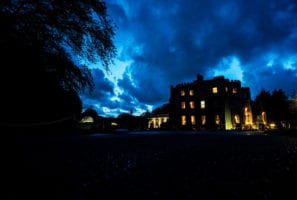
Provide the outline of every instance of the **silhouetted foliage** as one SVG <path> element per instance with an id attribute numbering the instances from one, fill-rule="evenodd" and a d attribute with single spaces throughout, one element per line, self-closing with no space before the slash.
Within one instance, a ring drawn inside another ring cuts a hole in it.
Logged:
<path id="1" fill-rule="evenodd" d="M 167 115 L 170 111 L 170 104 L 168 103 L 166 104 L 165 104 L 160 107 L 158 107 L 151 112 L 154 114 L 161 114 L 166 113 Z"/>
<path id="2" fill-rule="evenodd" d="M 277 90 L 273 90 L 271 98 L 272 102 L 271 103 L 272 108 L 271 111 L 271 119 L 274 121 L 279 122 L 283 120 L 288 120 L 289 116 L 289 103 L 288 98 L 284 92 L 283 90 L 279 89 Z"/>
<path id="3" fill-rule="evenodd" d="M 82 114 L 82 116 L 89 116 L 93 118 L 94 119 L 96 119 L 98 117 L 98 113 L 97 112 L 94 108 L 90 107 L 91 108 L 87 108 Z"/>
<path id="4" fill-rule="evenodd" d="M 271 106 L 271 95 L 268 90 L 267 92 L 265 89 L 262 89 L 258 95 L 256 97 L 254 103 L 253 109 L 254 113 L 259 114 L 263 111 L 265 111 L 268 116 L 270 114 Z"/>
<path id="5" fill-rule="evenodd" d="M 282 89 L 276 89 L 272 91 L 272 94 L 264 89 L 262 89 L 260 93 L 257 96 L 254 102 L 253 111 L 256 115 L 258 115 L 263 111 L 265 111 L 269 122 L 274 122 L 279 123 L 284 120 L 284 121 L 289 119 L 290 117 L 289 111 L 290 107 L 289 103 L 288 98 Z"/>
<path id="6" fill-rule="evenodd" d="M 117 117 L 118 125 L 120 128 L 131 129 L 129 130 L 133 129 L 133 123 L 135 123 L 135 120 L 133 115 L 127 113 L 123 113 L 121 114 Z"/>
<path id="7" fill-rule="evenodd" d="M 1 19 L 1 30 L 6 32 L 6 36 L 1 35 L 2 40 L 8 36 L 12 36 L 12 40 L 16 38 L 28 45 L 38 46 L 43 53 L 51 54 L 51 56 L 60 56 L 64 60 L 71 60 L 71 56 L 66 53 L 67 49 L 90 60 L 94 60 L 100 57 L 104 65 L 108 66 L 115 54 L 115 48 L 112 39 L 114 35 L 113 27 L 111 22 L 107 16 L 105 3 L 101 1 L 92 1 L 84 0 L 71 2 L 64 0 L 23 1 L 17 0 L 15 1 L 3 1 L 0 3 Z M 70 86 L 71 89 L 81 89 L 87 86 L 92 87 L 92 83 L 90 74 L 86 68 L 81 69 L 75 63 L 64 61 L 68 64 L 59 65 L 51 63 L 47 65 L 47 69 L 58 76 L 60 81 L 64 81 L 64 86 Z"/>
<path id="8" fill-rule="evenodd" d="M 114 35 L 113 26 L 107 15 L 105 3 L 101 1 L 90 1 L 86 0 L 76 1 L 53 0 L 35 1 L 29 1 L 13 0 L 0 2 L 0 44 L 2 68 L 1 79 L 1 87 L 3 94 L 1 101 L 2 106 L 6 108 L 2 113 L 2 123 L 11 122 L 44 122 L 53 121 L 65 118 L 74 118 L 81 113 L 82 107 L 78 92 L 86 88 L 92 89 L 93 85 L 92 77 L 88 68 L 73 61 L 72 55 L 76 54 L 92 61 L 96 59 L 100 58 L 104 66 L 107 68 L 115 54 L 115 48 L 112 41 Z"/>
<path id="9" fill-rule="evenodd" d="M 130 113 L 131 114 L 126 113 L 122 113 L 117 117 L 118 127 L 118 128 L 122 129 L 135 130 L 142 130 L 148 127 L 147 126 L 148 121 L 147 117 L 143 116 L 135 116 Z"/>

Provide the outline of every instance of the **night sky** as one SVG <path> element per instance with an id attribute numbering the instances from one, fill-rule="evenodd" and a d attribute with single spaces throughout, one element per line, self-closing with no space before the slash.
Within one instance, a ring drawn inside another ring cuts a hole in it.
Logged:
<path id="1" fill-rule="evenodd" d="M 115 60 L 114 65 L 110 66 L 110 71 L 105 71 L 99 61 L 88 66 L 92 69 L 95 84 L 94 93 L 81 93 L 84 108 L 94 107 L 100 116 L 116 116 L 121 113 L 126 113 L 132 111 L 136 115 L 149 111 L 169 102 L 170 94 L 170 85 L 195 81 L 197 73 L 203 74 L 204 79 L 211 79 L 215 76 L 222 75 L 231 80 L 240 80 L 243 86 L 250 87 L 253 100 L 263 87 L 265 90 L 282 89 L 287 93 L 297 89 L 297 0 L 291 0 L 158 0 L 106 0 L 109 15 L 116 25 L 114 42 L 118 51 Z"/>

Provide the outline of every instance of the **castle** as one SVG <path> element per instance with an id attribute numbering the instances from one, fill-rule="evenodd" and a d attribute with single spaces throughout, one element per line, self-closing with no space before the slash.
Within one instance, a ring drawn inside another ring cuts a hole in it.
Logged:
<path id="1" fill-rule="evenodd" d="M 214 129 L 228 130 L 237 129 L 252 129 L 253 120 L 251 106 L 251 100 L 250 89 L 247 87 L 241 87 L 241 82 L 236 80 L 231 81 L 223 76 L 217 76 L 210 80 L 204 80 L 202 75 L 198 74 L 196 80 L 190 83 L 183 83 L 175 86 L 171 86 L 171 94 L 169 102 L 170 108 L 169 118 L 172 125 L 177 129 L 189 129 L 193 130 Z"/>

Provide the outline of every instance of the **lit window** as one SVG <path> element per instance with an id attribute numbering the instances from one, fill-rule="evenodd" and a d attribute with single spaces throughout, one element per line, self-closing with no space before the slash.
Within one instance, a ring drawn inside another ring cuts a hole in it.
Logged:
<path id="1" fill-rule="evenodd" d="M 186 125 L 186 117 L 187 116 L 183 115 L 181 117 L 181 123 L 182 125 Z"/>
<path id="2" fill-rule="evenodd" d="M 189 93 L 190 96 L 194 96 L 194 91 L 192 90 L 190 90 Z"/>
<path id="3" fill-rule="evenodd" d="M 186 108 L 185 102 L 181 102 L 181 108 L 184 109 Z"/>
<path id="4" fill-rule="evenodd" d="M 247 107 L 244 108 L 245 123 L 245 124 L 249 125 L 252 124 L 252 114 L 249 108 Z"/>
<path id="5" fill-rule="evenodd" d="M 185 96 L 185 91 L 183 90 L 181 90 L 181 94 L 180 92 L 181 96 Z"/>
<path id="6" fill-rule="evenodd" d="M 265 125 L 267 123 L 266 114 L 267 113 L 263 111 L 262 113 L 261 111 L 261 116 L 262 120 L 264 123 Z"/>
<path id="7" fill-rule="evenodd" d="M 213 94 L 218 93 L 218 88 L 217 87 L 213 87 L 212 90 L 212 92 Z"/>
<path id="8" fill-rule="evenodd" d="M 189 104 L 191 109 L 194 109 L 195 107 L 195 102 L 194 101 L 190 101 Z"/>
<path id="9" fill-rule="evenodd" d="M 201 124 L 204 125 L 206 124 L 206 115 L 202 115 L 201 118 Z"/>
<path id="10" fill-rule="evenodd" d="M 191 115 L 191 123 L 192 125 L 196 125 L 196 119 L 194 115 Z"/>
<path id="11" fill-rule="evenodd" d="M 205 101 L 203 99 L 200 103 L 200 107 L 201 109 L 205 109 L 206 105 L 205 106 Z"/>
<path id="12" fill-rule="evenodd" d="M 216 115 L 215 116 L 215 123 L 216 125 L 220 125 L 220 118 L 218 114 Z"/>
<path id="13" fill-rule="evenodd" d="M 240 122 L 240 118 L 238 114 L 234 115 L 234 120 L 236 124 L 239 124 Z"/>
<path id="14" fill-rule="evenodd" d="M 233 94 L 236 94 L 237 92 L 237 88 L 233 88 L 232 91 Z"/>
<path id="15" fill-rule="evenodd" d="M 228 92 L 228 87 L 225 87 L 225 92 Z"/>

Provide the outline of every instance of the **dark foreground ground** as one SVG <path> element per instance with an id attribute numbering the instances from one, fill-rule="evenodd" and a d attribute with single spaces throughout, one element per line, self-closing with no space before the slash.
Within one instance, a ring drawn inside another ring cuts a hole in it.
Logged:
<path id="1" fill-rule="evenodd" d="M 172 199 L 297 199 L 297 137 L 274 134 L 269 134 L 250 132 L 241 133 L 211 132 L 195 132 L 174 133 L 167 132 L 160 134 L 136 134 L 123 133 L 104 135 L 104 134 L 85 136 L 63 136 L 23 137 L 17 136 L 13 170 L 12 174 L 13 180 L 13 189 L 8 199 Z"/>

